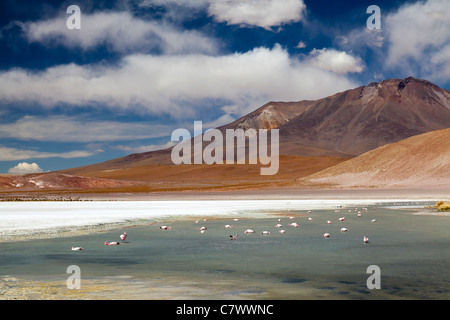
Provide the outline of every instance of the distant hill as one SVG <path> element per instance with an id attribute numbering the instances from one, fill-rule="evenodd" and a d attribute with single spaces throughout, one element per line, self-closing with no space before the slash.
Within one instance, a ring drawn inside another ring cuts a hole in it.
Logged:
<path id="1" fill-rule="evenodd" d="M 444 129 L 419 135 L 394 143 L 383 146 L 347 161 L 319 172 L 307 177 L 302 181 L 312 184 L 345 187 L 362 187 L 391 188 L 395 187 L 414 188 L 450 188 L 450 129 Z"/>

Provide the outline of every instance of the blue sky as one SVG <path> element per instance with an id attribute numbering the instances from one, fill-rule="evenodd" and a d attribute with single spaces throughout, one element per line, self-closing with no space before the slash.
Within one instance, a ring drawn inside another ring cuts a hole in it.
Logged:
<path id="1" fill-rule="evenodd" d="M 1 1 L 0 6 L 0 173 L 50 171 L 96 163 L 138 152 L 150 151 L 170 145 L 170 135 L 177 127 L 192 130 L 193 121 L 203 120 L 204 129 L 228 123 L 270 101 L 295 101 L 320 98 L 375 81 L 412 76 L 429 80 L 446 89 L 450 89 L 450 3 L 446 0 L 407 1 L 365 0 L 352 1 L 296 0 L 191 0 L 27 1 Z M 72 4 L 81 8 L 81 30 L 69 30 L 65 24 L 70 15 L 65 11 Z M 370 15 L 365 11 L 372 4 L 381 8 L 381 29 L 368 29 L 366 23 Z"/>

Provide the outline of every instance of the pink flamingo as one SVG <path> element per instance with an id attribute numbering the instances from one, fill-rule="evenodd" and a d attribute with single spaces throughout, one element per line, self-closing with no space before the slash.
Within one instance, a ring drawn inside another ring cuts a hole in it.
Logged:
<path id="1" fill-rule="evenodd" d="M 73 248 L 70 250 L 75 251 L 83 250 L 83 248 L 81 247 L 72 247 Z"/>
<path id="2" fill-rule="evenodd" d="M 248 229 L 243 232 L 245 233 L 255 233 L 255 231 L 251 229 Z"/>
<path id="3" fill-rule="evenodd" d="M 120 240 L 121 238 L 122 242 L 126 239 L 127 235 L 127 234 L 125 231 L 124 233 L 120 235 Z"/>
<path id="4" fill-rule="evenodd" d="M 329 233 L 325 233 L 324 232 L 323 237 L 328 238 L 330 237 L 330 234 Z"/>
<path id="5" fill-rule="evenodd" d="M 169 226 L 160 226 L 160 229 L 165 230 L 171 230 L 171 227 Z"/>
<path id="6" fill-rule="evenodd" d="M 270 231 L 262 231 L 261 234 L 268 235 L 272 234 L 271 233 Z"/>
<path id="7" fill-rule="evenodd" d="M 369 239 L 365 236 L 363 238 L 364 243 L 369 243 Z"/>
<path id="8" fill-rule="evenodd" d="M 235 236 L 231 235 L 229 236 L 230 238 L 230 240 L 237 240 L 238 234 L 233 235 Z"/>
<path id="9" fill-rule="evenodd" d="M 106 240 L 105 242 L 105 245 L 109 246 L 114 245 L 120 245 L 120 243 L 118 242 L 109 242 L 109 244 Z"/>

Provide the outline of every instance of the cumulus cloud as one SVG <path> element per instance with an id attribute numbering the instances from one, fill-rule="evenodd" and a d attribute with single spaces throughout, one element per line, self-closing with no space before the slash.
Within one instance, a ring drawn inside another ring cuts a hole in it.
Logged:
<path id="1" fill-rule="evenodd" d="M 268 29 L 274 26 L 278 26 L 287 23 L 300 21 L 303 17 L 304 11 L 306 7 L 303 0 L 286 0 L 282 1 L 276 0 L 261 0 L 257 1 L 235 0 L 211 0 L 208 10 L 208 13 L 220 22 L 225 22 L 230 25 L 237 24 L 243 24 L 257 26 Z"/>
<path id="2" fill-rule="evenodd" d="M 202 54 L 168 55 L 163 56 L 136 54 L 127 56 L 116 66 L 71 64 L 55 66 L 39 72 L 33 72 L 22 69 L 13 69 L 0 73 L 0 101 L 34 103 L 50 108 L 66 104 L 77 106 L 96 105 L 109 108 L 151 112 L 157 114 L 166 113 L 179 118 L 196 115 L 195 110 L 200 105 L 211 104 L 211 101 L 221 101 L 228 106 L 233 106 L 237 114 L 243 114 L 252 110 L 270 100 L 288 100 L 317 99 L 341 91 L 355 87 L 354 83 L 343 75 L 328 71 L 325 66 L 317 67 L 307 60 L 302 61 L 290 56 L 286 50 L 277 45 L 273 48 L 256 48 L 248 52 L 214 56 Z M 355 61 L 351 60 L 342 70 L 349 72 L 355 67 Z"/>
<path id="3" fill-rule="evenodd" d="M 214 54 L 218 51 L 217 41 L 194 30 L 178 30 L 174 27 L 164 22 L 149 21 L 134 17 L 130 12 L 115 12 L 83 13 L 81 30 L 68 30 L 62 22 L 68 17 L 58 17 L 51 19 L 32 22 L 19 23 L 24 33 L 25 38 L 30 42 L 38 42 L 48 46 L 61 45 L 70 48 L 78 48 L 84 50 L 96 49 L 100 45 L 105 45 L 111 50 L 124 53 L 137 52 L 148 52 L 152 50 L 160 51 L 166 54 L 176 54 L 181 52 L 185 53 L 189 52 Z"/>
<path id="4" fill-rule="evenodd" d="M 296 47 L 296 48 L 300 49 L 305 48 L 307 47 L 306 43 L 303 41 L 299 41 Z"/>
<path id="5" fill-rule="evenodd" d="M 167 125 L 144 123 L 132 123 L 111 121 L 82 119 L 82 117 L 74 118 L 66 116 L 55 116 L 45 117 L 25 116 L 12 123 L 0 124 L 0 138 L 10 138 L 27 141 L 82 142 L 100 142 L 155 138 L 169 135 L 172 129 Z"/>
<path id="6" fill-rule="evenodd" d="M 138 5 L 142 7 L 156 7 L 161 6 L 166 8 L 165 15 L 173 17 L 183 17 L 188 13 L 205 11 L 218 22 L 224 22 L 230 25 L 238 25 L 257 26 L 267 29 L 284 24 L 301 21 L 303 19 L 306 6 L 303 0 L 285 0 L 281 1 L 273 0 L 260 0 L 256 1 L 238 0 L 142 0 Z"/>
<path id="7" fill-rule="evenodd" d="M 87 157 L 91 156 L 95 154 L 95 152 L 78 150 L 74 151 L 57 153 L 36 151 L 37 150 L 26 150 L 14 148 L 6 147 L 0 147 L 0 161 L 9 161 L 30 159 L 39 158 L 62 158 L 67 159 L 72 158 Z"/>
<path id="8" fill-rule="evenodd" d="M 21 162 L 23 163 L 20 163 L 16 166 L 8 170 L 8 173 L 12 174 L 16 174 L 20 175 L 24 174 L 41 173 L 44 171 L 39 167 L 39 165 L 35 163 L 30 164 L 26 162 Z"/>
<path id="9" fill-rule="evenodd" d="M 339 51 L 334 49 L 328 49 L 324 48 L 319 50 L 314 48 L 310 53 L 309 61 L 312 65 L 321 69 L 338 73 L 342 74 L 351 73 L 359 73 L 363 71 L 364 67 L 361 57 L 355 57 L 343 51 Z"/>
<path id="10" fill-rule="evenodd" d="M 412 75 L 425 77 L 436 80 L 447 80 L 450 76 L 450 15 L 449 4 L 447 0 L 429 0 L 427 1 L 420 1 L 403 5 L 398 10 L 387 15 L 384 25 L 388 46 L 386 61 L 386 66 L 393 69 L 406 71 Z"/>

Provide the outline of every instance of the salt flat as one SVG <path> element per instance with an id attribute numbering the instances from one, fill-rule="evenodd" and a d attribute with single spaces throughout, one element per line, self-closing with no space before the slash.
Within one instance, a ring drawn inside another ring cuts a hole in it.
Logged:
<path id="1" fill-rule="evenodd" d="M 114 224 L 132 224 L 138 221 L 155 221 L 163 219 L 182 219 L 186 217 L 215 217 L 224 216 L 249 217 L 282 210 L 298 210 L 335 209 L 341 206 L 361 206 L 379 203 L 394 203 L 416 201 L 407 199 L 381 199 L 323 200 L 213 200 L 191 201 L 184 200 L 176 201 L 97 201 L 63 202 L 53 201 L 37 202 L 0 202 L 0 239 L 24 236 L 31 237 L 35 234 L 47 233 L 50 238 L 52 233 L 63 231 L 74 231 L 83 228 L 96 226 L 106 228 Z"/>

